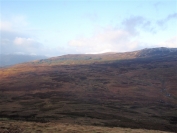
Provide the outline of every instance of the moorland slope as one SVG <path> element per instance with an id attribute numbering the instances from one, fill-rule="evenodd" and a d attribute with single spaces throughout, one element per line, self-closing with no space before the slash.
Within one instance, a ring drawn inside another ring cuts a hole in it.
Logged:
<path id="1" fill-rule="evenodd" d="M 16 65 L 11 67 L 0 69 L 0 118 L 6 119 L 17 120 L 41 122 L 52 122 L 67 123 L 81 125 L 103 126 L 112 127 L 121 127 L 136 128 L 151 129 L 177 132 L 177 58 L 177 49 L 159 48 L 154 48 L 152 49 L 146 49 L 138 51 L 123 53 L 111 53 L 95 55 L 68 55 Z"/>

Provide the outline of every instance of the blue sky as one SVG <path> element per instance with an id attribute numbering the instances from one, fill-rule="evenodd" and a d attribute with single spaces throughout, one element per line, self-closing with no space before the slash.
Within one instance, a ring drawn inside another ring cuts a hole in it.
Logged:
<path id="1" fill-rule="evenodd" d="M 57 56 L 67 54 L 76 54 L 112 52 L 121 52 L 139 50 L 139 49 L 157 47 L 177 47 L 177 0 L 100 0 L 0 0 L 1 12 L 0 16 L 1 20 L 0 30 L 1 36 L 0 49 L 0 53 L 7 54 L 27 54 L 38 55 Z"/>

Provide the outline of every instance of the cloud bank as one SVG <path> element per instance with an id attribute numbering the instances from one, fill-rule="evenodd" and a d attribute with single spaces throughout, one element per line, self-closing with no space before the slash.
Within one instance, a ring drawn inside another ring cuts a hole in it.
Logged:
<path id="1" fill-rule="evenodd" d="M 161 47 L 165 47 L 176 48 L 177 46 L 177 36 L 175 36 L 163 42 L 160 42 L 157 46 Z"/>
<path id="2" fill-rule="evenodd" d="M 132 49 L 132 47 L 136 47 L 134 42 L 131 41 L 131 36 L 130 32 L 125 31 L 125 30 L 113 28 L 112 27 L 110 28 L 102 29 L 102 31 L 95 33 L 92 37 L 88 38 L 81 38 L 69 41 L 69 43 L 68 43 L 71 47 L 75 47 L 76 50 L 81 51 L 85 53 L 99 53 L 103 52 L 120 51 L 126 51 Z"/>
<path id="3" fill-rule="evenodd" d="M 154 35 L 154 36 L 161 32 L 162 30 L 161 26 L 165 25 L 172 20 L 177 20 L 177 13 L 172 13 L 174 14 L 170 14 L 162 19 L 156 20 L 153 21 L 142 16 L 130 16 L 119 22 L 122 25 L 115 25 L 113 26 L 109 25 L 100 27 L 99 25 L 95 26 L 95 31 L 88 37 L 84 36 L 80 37 L 76 37 L 77 35 L 72 39 L 68 39 L 64 44 L 60 45 L 60 42 L 54 42 L 59 44 L 57 47 L 52 47 L 53 40 L 48 39 L 47 45 L 42 43 L 31 31 L 24 29 L 36 29 L 31 27 L 29 22 L 22 16 L 13 18 L 8 21 L 1 21 L 0 29 L 1 35 L 1 44 L 0 54 L 8 54 L 19 53 L 41 55 L 54 56 L 66 54 L 90 53 L 94 53 L 94 54 L 98 53 L 109 52 L 120 52 L 131 51 L 141 49 L 147 47 L 177 47 L 177 35 L 163 41 L 156 43 L 148 43 L 140 38 L 144 37 L 143 36 L 151 34 L 151 36 Z M 86 17 L 95 22 L 98 16 L 95 14 L 87 14 Z"/>
<path id="4" fill-rule="evenodd" d="M 41 53 L 40 53 L 39 49 L 42 48 L 42 44 L 39 42 L 28 33 L 24 31 L 26 30 L 23 29 L 27 28 L 28 23 L 25 19 L 25 18 L 21 16 L 16 16 L 18 17 L 13 17 L 11 20 L 7 21 L 1 21 L 0 28 L 1 35 L 1 39 L 0 46 L 1 44 L 0 54 L 12 54 L 16 53 L 33 54 L 39 54 L 37 53 L 43 54 Z"/>
<path id="5" fill-rule="evenodd" d="M 157 23 L 159 26 L 163 26 L 164 25 L 170 21 L 174 19 L 177 19 L 177 13 L 173 13 L 175 14 L 170 14 L 165 18 L 157 21 Z"/>

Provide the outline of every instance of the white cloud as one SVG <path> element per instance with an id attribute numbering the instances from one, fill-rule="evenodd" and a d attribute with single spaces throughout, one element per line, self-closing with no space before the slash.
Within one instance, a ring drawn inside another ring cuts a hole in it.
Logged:
<path id="1" fill-rule="evenodd" d="M 23 51 L 28 53 L 29 55 L 29 53 L 38 54 L 41 48 L 42 48 L 42 44 L 31 38 L 28 38 L 16 37 L 13 42 L 14 46 L 19 50 L 17 51 Z"/>
<path id="2" fill-rule="evenodd" d="M 0 23 L 0 30 L 7 31 L 11 31 L 11 32 L 16 30 L 20 31 L 18 30 L 22 30 L 28 26 L 29 24 L 27 21 L 25 16 L 21 15 L 16 15 L 18 16 L 14 16 L 6 20 L 4 20 L 2 19 Z"/>
<path id="3" fill-rule="evenodd" d="M 32 43 L 35 43 L 34 39 L 30 38 L 28 38 L 16 37 L 14 40 L 14 44 L 17 45 L 28 45 L 29 46 L 34 44 Z"/>
<path id="4" fill-rule="evenodd" d="M 160 47 L 164 47 L 177 48 L 177 36 L 175 36 L 163 42 L 161 42 L 157 45 Z"/>
<path id="5" fill-rule="evenodd" d="M 7 31 L 11 31 L 12 29 L 12 23 L 7 21 L 0 21 L 0 30 Z"/>
<path id="6" fill-rule="evenodd" d="M 112 52 L 120 52 L 134 50 L 139 48 L 140 44 L 141 43 L 135 40 L 132 40 L 132 34 L 126 31 L 121 29 L 111 28 L 107 28 L 105 29 L 104 29 L 100 32 L 98 32 L 93 36 L 89 38 L 81 38 L 73 40 L 72 40 L 68 43 L 71 47 L 75 48 L 75 51 L 79 51 L 83 53 L 95 53 Z"/>
<path id="7" fill-rule="evenodd" d="M 115 44 L 121 40 L 125 38 L 130 35 L 125 31 L 121 30 L 117 30 L 112 28 L 113 29 L 105 29 L 101 32 L 97 33 L 91 37 L 89 38 L 85 38 L 83 37 L 78 39 L 72 40 L 69 42 L 69 45 L 74 46 L 80 47 L 87 46 L 89 47 L 90 46 L 104 45 L 111 45 Z"/>
<path id="8" fill-rule="evenodd" d="M 17 53 L 22 52 L 25 54 L 33 53 L 36 54 L 44 54 L 42 53 L 41 52 L 42 44 L 35 39 L 37 38 L 33 36 L 35 35 L 29 35 L 31 34 L 24 29 L 29 28 L 30 28 L 28 24 L 30 24 L 26 21 L 26 17 L 22 16 L 14 16 L 6 20 L 2 20 L 0 23 L 1 40 L 0 41 L 1 48 L 0 53 L 6 54 L 13 53 Z"/>

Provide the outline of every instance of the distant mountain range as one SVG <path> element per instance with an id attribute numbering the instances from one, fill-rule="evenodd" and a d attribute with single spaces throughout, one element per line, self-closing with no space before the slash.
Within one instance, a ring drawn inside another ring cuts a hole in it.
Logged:
<path id="1" fill-rule="evenodd" d="M 8 66 L 21 63 L 32 61 L 37 60 L 48 58 L 45 56 L 31 55 L 26 55 L 12 54 L 0 54 L 0 67 L 4 66 Z"/>

